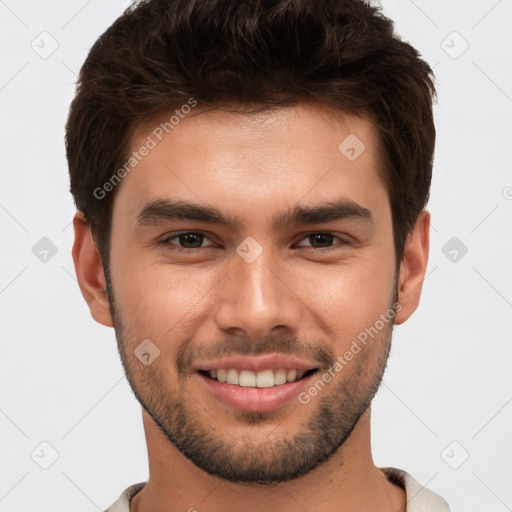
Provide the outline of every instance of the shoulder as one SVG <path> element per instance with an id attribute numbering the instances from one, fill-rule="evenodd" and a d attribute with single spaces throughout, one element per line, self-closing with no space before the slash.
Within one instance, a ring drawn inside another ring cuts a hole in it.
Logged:
<path id="1" fill-rule="evenodd" d="M 399 469 L 391 467 L 381 467 L 380 469 L 387 477 L 390 482 L 404 489 L 407 497 L 407 507 L 406 512 L 450 512 L 447 502 L 440 496 L 419 483 L 408 473 Z"/>
<path id="2" fill-rule="evenodd" d="M 129 487 L 123 492 L 115 503 L 114 503 L 107 509 L 103 512 L 129 512 L 129 507 L 130 501 L 146 484 L 146 482 L 142 482 L 133 485 Z"/>

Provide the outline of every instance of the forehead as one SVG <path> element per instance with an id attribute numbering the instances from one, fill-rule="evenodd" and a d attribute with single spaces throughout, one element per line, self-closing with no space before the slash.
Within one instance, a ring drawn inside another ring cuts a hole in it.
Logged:
<path id="1" fill-rule="evenodd" d="M 168 197 L 237 211 L 242 216 L 246 215 L 254 219 L 275 219 L 276 205 L 288 208 L 299 203 L 305 206 L 319 200 L 328 201 L 341 196 L 372 209 L 378 201 L 387 198 L 380 162 L 380 146 L 377 129 L 371 121 L 354 115 L 347 115 L 320 104 L 301 104 L 275 109 L 248 113 L 205 108 L 198 106 L 187 115 L 174 116 L 172 125 L 169 121 L 173 113 L 163 115 L 146 125 L 132 141 L 132 151 L 140 154 L 137 163 L 123 179 L 116 191 L 114 210 L 135 219 L 146 204 Z M 145 146 L 151 149 L 141 151 Z"/>

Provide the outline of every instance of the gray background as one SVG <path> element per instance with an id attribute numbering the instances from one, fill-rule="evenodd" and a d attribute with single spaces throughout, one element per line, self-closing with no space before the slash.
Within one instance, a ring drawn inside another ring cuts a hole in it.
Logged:
<path id="1" fill-rule="evenodd" d="M 418 49 L 436 72 L 439 97 L 435 112 L 438 135 L 430 209 L 432 220 L 430 260 L 420 308 L 406 324 L 396 327 L 390 364 L 373 407 L 373 448 L 376 465 L 400 467 L 448 500 L 453 511 L 503 511 L 512 509 L 511 363 L 512 253 L 512 132 L 512 1 L 383 0 L 384 11 L 397 23 L 397 31 Z M 2 443 L 0 474 L 0 511 L 90 511 L 106 509 L 128 485 L 147 479 L 147 460 L 140 408 L 127 383 L 118 357 L 113 330 L 95 324 L 79 291 L 71 258 L 73 201 L 69 193 L 63 129 L 77 73 L 92 43 L 128 5 L 127 1 L 78 0 L 45 2 L 0 0 L 1 76 L 0 80 L 1 136 L 0 219 L 3 245 L 0 273 L 1 338 L 0 379 L 0 424 Z"/>

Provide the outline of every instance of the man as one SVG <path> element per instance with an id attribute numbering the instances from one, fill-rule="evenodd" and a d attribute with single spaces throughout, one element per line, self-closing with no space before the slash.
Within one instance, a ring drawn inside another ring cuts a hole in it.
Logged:
<path id="1" fill-rule="evenodd" d="M 149 458 L 149 481 L 129 487 L 108 511 L 297 511 L 448 511 L 446 502 L 399 469 L 375 467 L 370 448 L 370 406 L 386 367 L 393 325 L 405 322 L 418 306 L 429 253 L 429 213 L 424 209 L 429 196 L 435 135 L 431 108 L 435 92 L 431 69 L 413 48 L 393 34 L 393 25 L 378 9 L 358 0 L 214 0 L 148 0 L 128 9 L 97 41 L 84 64 L 68 119 L 66 139 L 72 191 L 76 203 L 74 261 L 80 287 L 95 321 L 115 329 L 120 354 L 129 382 L 142 408 Z"/>

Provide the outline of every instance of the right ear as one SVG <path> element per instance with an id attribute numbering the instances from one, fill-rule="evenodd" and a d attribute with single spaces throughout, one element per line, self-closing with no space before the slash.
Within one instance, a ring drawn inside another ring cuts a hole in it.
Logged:
<path id="1" fill-rule="evenodd" d="M 77 279 L 81 292 L 89 307 L 92 317 L 99 323 L 108 327 L 115 327 L 110 313 L 109 304 L 106 291 L 106 283 L 104 271 L 100 255 L 91 233 L 89 225 L 82 212 L 78 211 L 74 216 L 73 223 L 75 238 L 72 253 Z"/>

